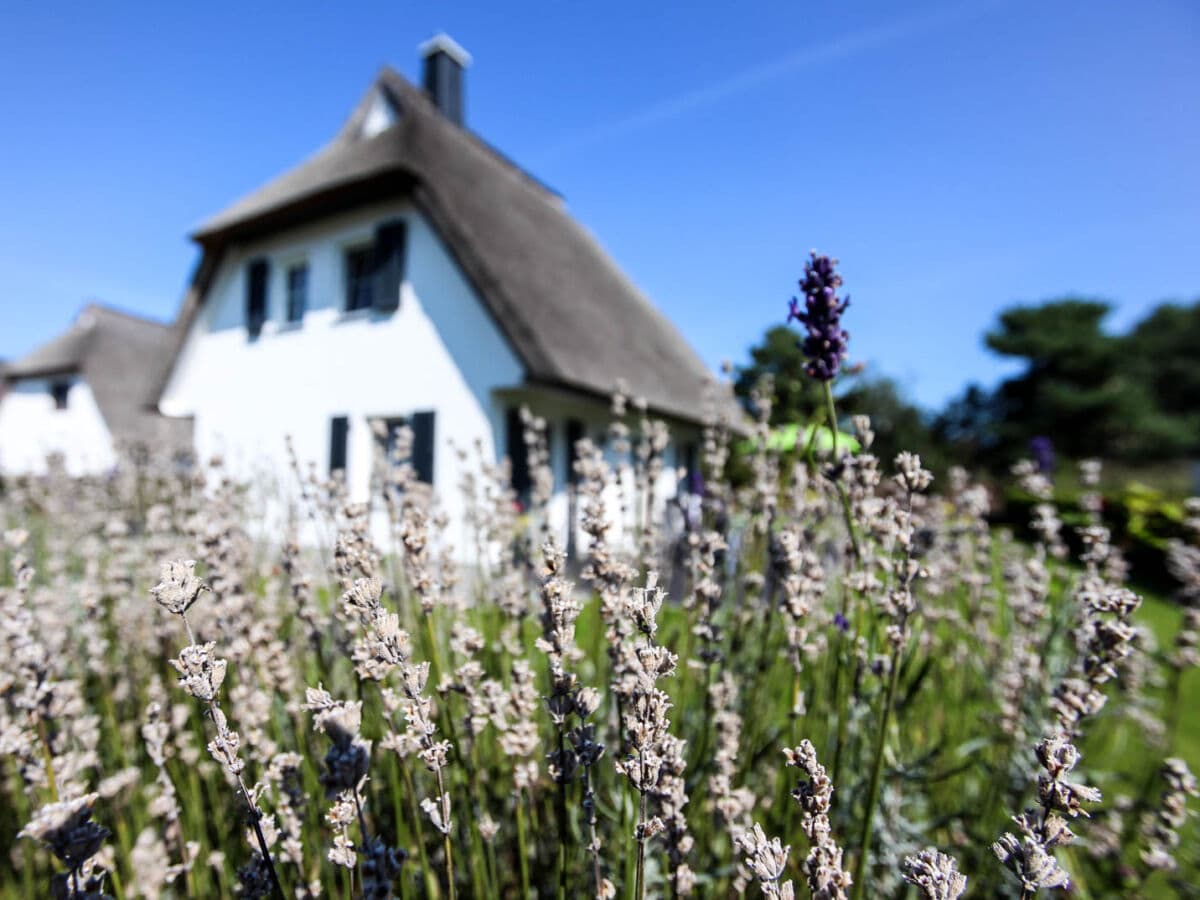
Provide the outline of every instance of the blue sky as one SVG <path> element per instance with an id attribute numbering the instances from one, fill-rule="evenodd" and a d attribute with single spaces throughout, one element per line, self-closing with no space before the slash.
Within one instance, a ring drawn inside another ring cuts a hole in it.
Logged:
<path id="1" fill-rule="evenodd" d="M 1193 0 L 982 2 L 500 4 L 487 0 L 450 6 L 420 3 L 27 4 L 0 12 L 0 355 L 19 355 L 62 328 L 89 298 L 170 320 L 196 256 L 185 235 L 200 220 L 312 152 L 335 132 L 382 62 L 417 79 L 417 44 L 437 31 L 447 30 L 475 56 L 467 81 L 468 122 L 480 134 L 564 194 L 570 207 L 712 364 L 740 359 L 765 328 L 782 320 L 809 247 L 838 255 L 853 304 L 847 316 L 853 358 L 899 380 L 912 398 L 934 407 L 972 380 L 992 383 L 1006 368 L 982 347 L 981 335 L 1004 306 L 1072 293 L 1110 299 L 1119 329 L 1161 300 L 1200 297 L 1200 5 Z"/>

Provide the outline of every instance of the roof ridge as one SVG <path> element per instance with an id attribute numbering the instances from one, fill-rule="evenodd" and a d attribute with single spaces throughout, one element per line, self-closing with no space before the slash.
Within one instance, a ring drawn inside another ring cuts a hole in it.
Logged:
<path id="1" fill-rule="evenodd" d="M 468 138 L 475 149 L 492 158 L 545 197 L 546 201 L 561 204 L 564 200 L 563 195 L 516 162 L 473 130 L 448 119 L 436 108 L 425 92 L 394 67 L 384 63 L 372 87 L 378 85 L 389 91 L 392 87 L 383 80 L 385 76 L 397 80 L 405 92 L 411 94 L 427 107 L 420 111 L 444 127 L 448 127 Z M 393 98 L 400 101 L 404 98 Z"/>
<path id="2" fill-rule="evenodd" d="M 668 316 L 603 247 L 597 234 L 573 215 L 561 197 L 473 131 L 446 118 L 423 90 L 389 64 L 380 68 L 331 142 L 308 158 L 220 212 L 193 234 L 203 252 L 175 324 L 174 359 L 158 388 L 162 396 L 199 309 L 203 305 L 227 245 L 388 197 L 409 197 L 434 230 L 523 365 L 527 382 L 547 381 L 609 394 L 621 373 L 630 378 L 632 391 L 646 397 L 652 407 L 695 422 L 702 407 L 701 386 L 713 376 Z M 383 104 L 395 115 L 385 128 L 362 129 L 367 113 Z"/>
<path id="3" fill-rule="evenodd" d="M 102 302 L 93 300 L 87 302 L 76 317 L 76 322 L 82 314 L 86 312 L 101 313 L 126 319 L 139 324 L 154 326 L 169 330 L 172 326 L 168 323 Z"/>

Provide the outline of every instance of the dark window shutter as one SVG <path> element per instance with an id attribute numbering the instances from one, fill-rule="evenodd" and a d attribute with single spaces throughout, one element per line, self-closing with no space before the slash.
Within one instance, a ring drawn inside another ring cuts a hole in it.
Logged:
<path id="1" fill-rule="evenodd" d="M 287 321 L 294 323 L 302 321 L 307 307 L 308 277 L 308 263 L 302 263 L 287 269 Z"/>
<path id="2" fill-rule="evenodd" d="M 64 410 L 68 408 L 68 400 L 70 385 L 68 382 L 58 382 L 51 385 L 51 392 L 56 410 Z"/>
<path id="3" fill-rule="evenodd" d="M 683 446 L 683 464 L 686 474 L 686 487 L 688 491 L 695 493 L 700 492 L 702 483 L 699 462 L 699 448 L 696 442 L 692 441 Z"/>
<path id="4" fill-rule="evenodd" d="M 404 278 L 407 235 L 407 227 L 405 221 L 397 220 L 380 225 L 376 231 L 374 250 L 375 255 L 374 264 L 375 287 L 373 305 L 376 310 L 387 312 L 397 310 L 400 300 L 400 289 Z"/>
<path id="5" fill-rule="evenodd" d="M 269 274 L 269 262 L 265 259 L 256 259 L 248 265 L 246 283 L 246 323 L 249 334 L 253 337 L 259 334 L 266 319 L 267 309 L 267 294 Z"/>
<path id="6" fill-rule="evenodd" d="M 331 419 L 330 438 L 329 470 L 331 474 L 339 470 L 345 471 L 347 460 L 347 450 L 349 423 L 348 416 L 338 416 Z"/>
<path id="7" fill-rule="evenodd" d="M 432 485 L 434 476 L 435 440 L 435 413 L 431 411 L 415 412 L 411 418 L 411 427 L 413 434 L 412 465 L 419 481 Z"/>
<path id="8" fill-rule="evenodd" d="M 528 460 L 524 438 L 524 428 L 518 407 L 511 407 L 507 410 L 506 421 L 506 452 L 511 464 L 511 482 L 514 490 L 523 503 L 527 498 L 531 487 L 531 481 Z"/>
<path id="9" fill-rule="evenodd" d="M 344 308 L 348 312 L 372 307 L 374 289 L 374 247 L 348 249 L 344 257 L 346 298 Z"/>
<path id="10" fill-rule="evenodd" d="M 577 443 L 585 437 L 585 429 L 583 423 L 577 419 L 568 419 L 566 426 L 566 462 L 567 480 L 570 485 L 577 484 L 578 478 L 574 465 L 578 458 Z"/>

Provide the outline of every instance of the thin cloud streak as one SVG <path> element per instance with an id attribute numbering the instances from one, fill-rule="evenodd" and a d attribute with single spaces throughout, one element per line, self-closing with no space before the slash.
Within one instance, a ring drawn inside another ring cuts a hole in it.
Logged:
<path id="1" fill-rule="evenodd" d="M 544 163 L 589 146 L 626 135 L 720 102 L 804 68 L 836 61 L 928 32 L 976 15 L 997 3 L 989 2 L 958 4 L 923 15 L 910 17 L 885 25 L 842 36 L 821 44 L 803 48 L 793 53 L 742 71 L 729 78 L 650 105 L 623 118 L 600 124 L 550 145 L 533 157 L 537 163 Z"/>

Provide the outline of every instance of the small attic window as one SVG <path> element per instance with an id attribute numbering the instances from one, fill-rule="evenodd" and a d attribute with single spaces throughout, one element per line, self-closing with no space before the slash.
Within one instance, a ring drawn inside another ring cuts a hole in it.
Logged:
<path id="1" fill-rule="evenodd" d="M 371 138 L 386 130 L 396 123 L 397 117 L 396 111 L 393 106 L 380 91 L 376 90 L 373 95 L 360 129 L 360 136 L 365 139 Z"/>
<path id="2" fill-rule="evenodd" d="M 70 386 L 69 382 L 62 381 L 51 383 L 50 390 L 56 410 L 62 411 L 68 409 L 68 398 Z"/>

